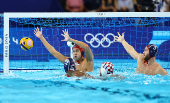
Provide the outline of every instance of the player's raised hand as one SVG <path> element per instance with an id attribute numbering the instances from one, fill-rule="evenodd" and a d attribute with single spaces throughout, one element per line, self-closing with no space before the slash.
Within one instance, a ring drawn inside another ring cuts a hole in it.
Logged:
<path id="1" fill-rule="evenodd" d="M 35 37 L 41 38 L 42 36 L 42 27 L 40 32 L 38 26 L 36 29 L 35 27 L 34 34 L 37 36 Z"/>
<path id="2" fill-rule="evenodd" d="M 66 30 L 67 29 L 63 30 L 62 30 L 64 34 L 60 34 L 63 36 L 64 36 L 65 39 L 60 41 L 69 41 L 70 39 L 70 37 L 68 33 L 68 29 Z"/>
<path id="3" fill-rule="evenodd" d="M 124 40 L 124 34 L 125 32 L 122 33 L 122 37 L 119 32 L 117 32 L 119 36 L 115 36 L 115 42 L 120 42 L 121 44 Z"/>

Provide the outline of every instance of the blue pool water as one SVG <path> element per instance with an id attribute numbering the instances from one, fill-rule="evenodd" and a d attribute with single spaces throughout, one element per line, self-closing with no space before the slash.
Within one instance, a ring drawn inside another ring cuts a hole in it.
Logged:
<path id="1" fill-rule="evenodd" d="M 110 60 L 112 59 L 106 60 L 97 59 L 94 60 L 95 68 L 94 72 L 88 73 L 94 76 L 98 76 L 99 74 L 100 66 L 103 61 L 109 61 L 113 63 L 115 68 L 114 74 L 119 74 L 127 78 L 122 80 L 111 78 L 107 80 L 90 79 L 71 77 L 69 78 L 64 76 L 65 73 L 63 69 L 63 65 L 56 60 L 51 60 L 47 63 L 59 70 L 43 70 L 37 71 L 33 70 L 13 71 L 13 70 L 8 74 L 0 74 L 0 103 L 23 103 L 27 102 L 44 103 L 50 102 L 48 103 L 144 103 L 142 102 L 149 103 L 170 103 L 170 76 L 159 76 L 161 75 L 152 76 L 140 74 L 134 74 L 135 69 L 136 65 L 136 60 Z M 38 64 L 38 68 L 43 68 L 50 66 L 45 63 L 41 62 L 37 62 Z M 31 68 L 27 63 L 31 63 L 36 61 L 24 61 L 22 67 L 27 64 L 26 68 Z M 167 67 L 167 63 L 162 61 L 157 61 L 165 68 Z M 21 61 L 10 61 L 10 65 L 13 66 Z M 167 68 L 167 70 L 170 75 L 170 72 Z M 21 67 L 15 67 L 16 69 Z"/>

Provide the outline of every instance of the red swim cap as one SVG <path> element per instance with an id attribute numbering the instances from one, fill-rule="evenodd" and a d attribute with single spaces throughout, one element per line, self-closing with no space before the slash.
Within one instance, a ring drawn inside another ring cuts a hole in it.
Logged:
<path id="1" fill-rule="evenodd" d="M 84 56 L 84 48 L 82 48 L 78 45 L 76 44 L 72 47 L 74 48 L 72 49 L 77 48 L 80 50 L 82 56 Z"/>

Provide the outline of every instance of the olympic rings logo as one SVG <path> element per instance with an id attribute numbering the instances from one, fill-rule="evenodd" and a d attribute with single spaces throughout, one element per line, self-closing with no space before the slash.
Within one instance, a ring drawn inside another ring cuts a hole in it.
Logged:
<path id="1" fill-rule="evenodd" d="M 101 33 L 99 33 L 94 36 L 93 34 L 89 33 L 88 33 L 84 36 L 84 40 L 92 46 L 92 47 L 97 48 L 101 45 L 101 46 L 105 48 L 110 47 L 110 46 L 115 40 L 115 35 L 111 33 L 109 33 L 105 36 Z M 114 39 L 111 41 L 108 37 L 108 36 L 112 36 Z M 87 40 L 87 36 L 91 36 L 92 37 L 89 41 Z M 97 38 L 99 37 L 97 36 L 102 36 L 103 38 L 101 40 Z M 106 45 L 102 44 L 106 41 L 108 44 L 109 45 Z M 95 42 L 95 41 L 99 44 L 95 45 L 92 43 Z"/>

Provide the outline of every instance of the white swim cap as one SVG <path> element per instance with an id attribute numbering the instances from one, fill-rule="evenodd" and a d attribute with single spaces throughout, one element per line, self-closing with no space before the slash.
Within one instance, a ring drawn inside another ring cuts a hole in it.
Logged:
<path id="1" fill-rule="evenodd" d="M 102 62 L 101 69 L 100 71 L 102 76 L 109 74 L 113 74 L 114 68 L 113 64 L 110 62 L 104 62 L 103 64 Z"/>

